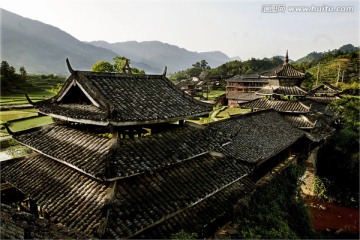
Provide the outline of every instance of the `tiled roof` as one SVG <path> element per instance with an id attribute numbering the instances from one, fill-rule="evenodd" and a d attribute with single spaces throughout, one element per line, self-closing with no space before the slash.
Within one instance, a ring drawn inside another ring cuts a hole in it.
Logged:
<path id="1" fill-rule="evenodd" d="M 268 110 L 249 114 L 240 115 L 229 120 L 221 121 L 214 123 L 220 131 L 227 132 L 237 132 L 229 144 L 225 145 L 221 148 L 221 152 L 226 155 L 244 161 L 252 163 L 257 163 L 265 161 L 291 145 L 296 141 L 302 137 L 304 133 L 294 127 L 286 121 L 276 112 L 272 110 Z"/>
<path id="2" fill-rule="evenodd" d="M 269 81 L 266 79 L 262 78 L 261 79 L 259 74 L 255 74 L 251 75 L 235 75 L 235 76 L 230 78 L 225 81 L 229 82 L 255 82 L 266 83 Z"/>
<path id="3" fill-rule="evenodd" d="M 108 152 L 113 143 L 110 139 L 100 137 L 94 134 L 88 133 L 75 129 L 64 126 L 51 125 L 49 126 L 42 127 L 32 130 L 34 131 L 26 131 L 17 133 L 13 135 L 13 138 L 23 144 L 47 156 L 72 166 L 94 177 L 100 176 L 104 175 Z"/>
<path id="4" fill-rule="evenodd" d="M 246 176 L 227 187 L 223 190 L 192 206 L 183 210 L 183 211 L 178 214 L 171 217 L 166 221 L 162 222 L 150 229 L 133 236 L 136 238 L 147 238 L 160 239 L 158 238 L 167 239 L 173 234 L 181 231 L 182 229 L 188 232 L 197 232 L 205 230 L 212 231 L 211 224 L 216 219 L 229 213 L 229 209 L 232 209 L 235 204 L 241 199 L 248 196 L 254 189 L 254 182 L 252 181 Z M 110 235 L 111 238 L 115 238 L 115 235 Z M 200 239 L 202 233 L 197 235 Z"/>
<path id="5" fill-rule="evenodd" d="M 288 87 L 281 86 L 277 87 L 266 87 L 256 92 L 256 94 L 261 95 L 271 95 L 275 94 L 276 95 L 295 96 L 304 96 L 308 93 L 303 88 L 296 86 Z"/>
<path id="6" fill-rule="evenodd" d="M 13 185 L 32 199 L 52 216 L 55 220 L 63 223 L 68 227 L 91 235 L 101 220 L 102 216 L 101 212 L 106 200 L 107 189 L 106 185 L 84 175 L 77 171 L 58 162 L 39 154 L 35 154 L 15 161 L 1 169 L 1 177 Z"/>
<path id="7" fill-rule="evenodd" d="M 51 216 L 70 228 L 90 234 L 105 224 L 104 219 L 109 211 L 105 237 L 120 238 L 137 237 L 146 231 L 151 236 L 167 236 L 173 230 L 184 228 L 194 231 L 217 218 L 224 215 L 237 200 L 245 196 L 253 187 L 253 183 L 246 177 L 253 169 L 253 164 L 258 164 L 270 158 L 288 147 L 305 134 L 292 126 L 273 110 L 268 110 L 240 116 L 202 126 L 180 126 L 142 138 L 110 140 L 63 126 L 53 126 L 20 133 L 13 137 L 30 139 L 27 143 L 47 153 L 51 158 L 37 153 L 10 163 L 1 169 L 1 177 L 29 196 Z M 105 172 L 123 177 L 111 182 L 97 180 L 84 173 L 93 166 L 104 161 L 102 153 L 108 150 L 110 155 L 106 156 Z M 51 154 L 61 158 L 62 162 L 52 159 Z M 80 162 L 79 155 L 83 155 L 83 163 Z"/>
<path id="8" fill-rule="evenodd" d="M 0 216 L 1 220 L 0 231 L 0 238 L 3 239 L 84 239 L 88 237 L 80 232 L 67 229 L 65 226 L 53 223 L 45 219 L 40 219 L 33 215 L 32 214 L 20 211 L 4 204 L 1 204 L 1 212 Z"/>
<path id="9" fill-rule="evenodd" d="M 29 147 L 56 160 L 63 162 L 93 177 L 104 179 L 109 179 L 126 177 L 147 171 L 151 171 L 183 161 L 198 155 L 203 154 L 222 145 L 224 143 L 230 141 L 228 137 L 223 135 L 212 129 L 203 127 L 198 127 L 182 126 L 141 138 L 112 140 L 71 128 L 63 126 L 48 126 L 32 130 L 18 133 L 13 136 L 16 140 Z"/>
<path id="10" fill-rule="evenodd" d="M 307 96 L 306 98 L 312 101 L 313 101 L 324 104 L 328 104 L 332 102 L 333 101 L 340 99 L 339 97 L 335 96 L 330 97 L 330 96 L 323 97 L 313 96 Z"/>
<path id="11" fill-rule="evenodd" d="M 327 138 L 331 136 L 335 131 L 336 130 L 332 127 L 330 125 L 333 120 L 333 118 L 331 118 L 325 115 L 319 115 L 317 120 L 316 125 L 310 132 L 306 132 L 306 136 L 312 141 L 314 142 L 318 142 L 322 141 Z"/>
<path id="12" fill-rule="evenodd" d="M 247 175 L 252 169 L 247 164 L 229 159 L 225 157 L 215 157 L 209 154 L 199 156 L 191 160 L 168 167 L 160 171 L 150 172 L 119 180 L 111 184 L 95 180 L 65 165 L 39 154 L 31 156 L 14 161 L 1 169 L 2 178 L 9 182 L 26 194 L 53 217 L 57 221 L 63 223 L 66 227 L 90 234 L 94 234 L 102 226 L 106 223 L 106 231 L 108 236 L 112 238 L 127 238 L 159 224 L 174 224 L 175 219 L 180 218 L 195 222 L 204 215 L 203 224 L 210 216 L 212 220 L 223 215 L 225 211 L 229 211 L 239 198 L 244 197 L 246 193 L 252 190 L 253 184 L 249 179 L 245 179 Z M 177 223 L 177 227 L 190 223 L 186 221 Z M 107 210 L 109 210 L 109 217 L 107 223 L 105 219 Z"/>
<path id="13" fill-rule="evenodd" d="M 204 129 L 186 126 L 167 131 L 151 135 L 147 137 L 137 138 L 130 140 L 119 140 L 117 146 L 112 153 L 112 166 L 107 170 L 112 172 L 110 175 L 125 177 L 143 172 L 152 171 L 190 159 L 214 149 L 229 141 L 229 138 L 214 130 L 208 128 Z"/>
<path id="14" fill-rule="evenodd" d="M 108 124 L 107 117 L 107 112 L 93 105 L 75 104 L 54 104 L 47 100 L 42 102 L 37 102 L 35 105 L 41 112 L 51 116 L 51 115 L 55 115 L 64 116 L 63 120 L 64 119 L 71 121 L 72 118 L 76 121 L 80 117 L 84 120 L 90 120 L 95 121 L 104 122 L 104 124 Z"/>
<path id="15" fill-rule="evenodd" d="M 285 120 L 286 120 L 290 123 L 295 127 L 296 127 L 300 129 L 312 129 L 315 127 L 315 123 L 317 122 L 311 122 L 306 116 L 302 115 L 284 115 Z"/>
<path id="16" fill-rule="evenodd" d="M 259 96 L 252 92 L 251 93 L 241 92 L 228 92 L 227 91 L 226 96 L 228 99 L 233 99 L 245 101 L 249 101 L 254 100 L 262 97 L 260 96 Z"/>
<path id="17" fill-rule="evenodd" d="M 49 100 L 35 103 L 34 106 L 38 108 L 40 112 L 51 115 L 58 118 L 76 122 L 82 122 L 88 120 L 94 121 L 93 124 L 134 125 L 149 123 L 167 122 L 173 120 L 183 119 L 188 117 L 204 115 L 212 110 L 211 105 L 198 101 L 187 95 L 182 91 L 163 75 L 133 75 L 79 71 L 75 71 L 68 79 L 61 90 L 56 96 Z M 80 106 L 72 96 L 78 95 L 81 93 L 92 102 Z M 77 87 L 77 90 L 71 90 Z"/>
<path id="18" fill-rule="evenodd" d="M 275 77 L 294 78 L 304 78 L 305 76 L 305 74 L 299 71 L 289 64 L 287 63 L 285 63 L 271 70 L 265 72 L 260 75 L 263 77 Z"/>
<path id="19" fill-rule="evenodd" d="M 197 209 L 198 212 L 189 209 L 188 218 L 195 218 L 203 215 L 210 210 L 214 212 L 214 217 L 218 217 L 218 210 L 209 208 L 219 201 L 217 196 L 222 197 L 226 192 L 227 188 L 235 184 L 243 178 L 249 173 L 250 169 L 243 163 L 224 158 L 213 157 L 208 154 L 197 157 L 193 161 L 188 161 L 162 171 L 157 172 L 153 174 L 146 174 L 118 181 L 115 198 L 113 202 L 113 208 L 109 216 L 108 231 L 111 238 L 126 238 L 138 234 L 144 230 L 161 223 L 172 217 L 181 216 L 186 209 L 192 208 L 196 209 L 196 205 L 204 203 L 206 207 Z M 229 197 L 228 201 L 234 200 Z"/>
<path id="20" fill-rule="evenodd" d="M 244 108 L 259 109 L 273 109 L 279 112 L 284 112 L 303 113 L 308 113 L 310 110 L 310 106 L 308 106 L 301 102 L 296 100 L 289 101 L 283 100 L 271 100 L 266 98 L 263 98 L 244 103 L 240 103 L 240 107 Z"/>
<path id="21" fill-rule="evenodd" d="M 341 93 L 342 91 L 338 88 L 334 86 L 327 82 L 324 82 L 318 86 L 314 87 L 310 92 L 312 94 L 331 95 L 329 94 L 334 95 Z"/>

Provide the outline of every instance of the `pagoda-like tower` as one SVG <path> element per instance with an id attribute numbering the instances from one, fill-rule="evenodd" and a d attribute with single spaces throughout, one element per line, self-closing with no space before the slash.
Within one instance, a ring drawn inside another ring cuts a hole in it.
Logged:
<path id="1" fill-rule="evenodd" d="M 283 64 L 261 74 L 261 77 L 267 79 L 270 86 L 274 86 L 276 87 L 280 86 L 287 87 L 300 86 L 302 82 L 305 78 L 305 73 L 303 73 L 298 70 L 289 64 L 288 50 L 286 53 L 285 59 Z"/>

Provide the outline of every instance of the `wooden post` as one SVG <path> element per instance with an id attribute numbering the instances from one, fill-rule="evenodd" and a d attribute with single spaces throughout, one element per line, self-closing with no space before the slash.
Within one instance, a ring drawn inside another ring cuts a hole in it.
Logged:
<path id="1" fill-rule="evenodd" d="M 134 129 L 129 129 L 129 138 L 132 139 L 134 138 Z"/>

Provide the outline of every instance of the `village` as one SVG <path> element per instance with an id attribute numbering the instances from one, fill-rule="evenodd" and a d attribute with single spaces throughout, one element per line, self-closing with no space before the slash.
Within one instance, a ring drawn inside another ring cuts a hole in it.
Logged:
<path id="1" fill-rule="evenodd" d="M 328 107 L 330 103 L 341 98 L 342 90 L 327 82 L 320 82 L 311 90 L 300 85 L 309 76 L 290 65 L 287 51 L 283 63 L 273 69 L 253 75 L 237 75 L 226 79 L 226 94 L 220 96 L 212 103 L 195 99 L 192 94 L 197 88 L 192 84 L 175 84 L 167 78 L 166 66 L 162 74 L 134 74 L 128 61 L 120 73 L 97 72 L 78 70 L 66 59 L 69 76 L 58 93 L 52 98 L 35 102 L 27 95 L 27 101 L 42 115 L 52 117 L 55 123 L 21 131 L 13 131 L 10 126 L 4 125 L 11 137 L 24 146 L 32 150 L 31 154 L 1 162 L 1 196 L 2 210 L 8 218 L 2 220 L 1 238 L 102 238 L 116 239 L 131 238 L 169 238 L 175 233 L 183 231 L 196 234 L 197 238 L 245 237 L 234 233 L 235 211 L 248 208 L 252 198 L 275 178 L 295 166 L 304 166 L 316 173 L 317 153 L 336 130 L 340 117 Z M 200 119 L 208 117 L 218 104 L 244 110 L 243 114 L 237 114 L 225 119 L 199 124 Z M 195 85 L 204 93 L 209 90 L 209 79 Z M 309 178 L 309 170 L 304 175 L 298 177 Z M 242 211 L 235 216 L 241 219 Z M 213 81 L 213 87 L 220 83 Z"/>

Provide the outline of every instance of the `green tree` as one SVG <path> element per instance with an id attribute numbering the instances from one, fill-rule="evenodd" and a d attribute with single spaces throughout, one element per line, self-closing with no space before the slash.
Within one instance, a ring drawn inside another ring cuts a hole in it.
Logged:
<path id="1" fill-rule="evenodd" d="M 20 74 L 22 80 L 25 81 L 27 76 L 27 73 L 24 66 L 21 66 L 19 70 Z"/>
<path id="2" fill-rule="evenodd" d="M 129 65 L 130 65 L 130 60 L 123 56 L 117 56 L 113 58 L 114 62 L 114 64 L 112 64 L 106 61 L 100 61 L 94 64 L 94 65 L 91 70 L 95 72 L 115 72 L 122 73 L 123 71 L 123 69 L 126 63 L 127 60 Z M 145 71 L 134 67 L 131 67 L 131 70 L 133 74 L 145 74 Z"/>
<path id="3" fill-rule="evenodd" d="M 110 63 L 106 61 L 98 61 L 100 62 L 96 62 L 91 69 L 91 71 L 98 72 L 114 72 L 114 66 Z"/>
<path id="4" fill-rule="evenodd" d="M 129 65 L 130 65 L 131 61 L 125 57 L 123 56 L 117 56 L 113 58 L 114 62 L 114 67 L 115 71 L 121 73 L 123 71 L 123 67 L 125 66 L 127 60 Z M 133 68 L 132 69 L 133 71 Z"/>
<path id="5" fill-rule="evenodd" d="M 317 170 L 318 176 L 323 184 L 322 188 L 325 188 L 327 197 L 342 204 L 350 206 L 358 206 L 359 202 L 359 146 L 360 142 L 359 138 L 360 124 L 359 118 L 360 106 L 360 101 L 359 97 L 344 97 L 330 104 L 330 107 L 337 113 L 340 119 L 337 131 L 333 135 L 319 151 L 317 161 Z M 318 191 L 322 189 L 314 189 Z"/>

